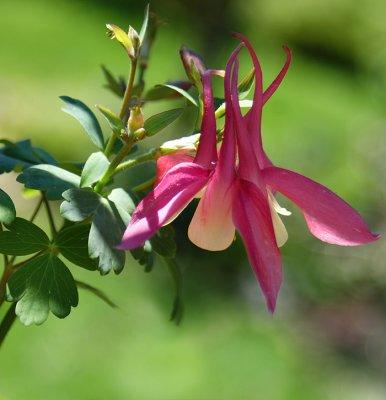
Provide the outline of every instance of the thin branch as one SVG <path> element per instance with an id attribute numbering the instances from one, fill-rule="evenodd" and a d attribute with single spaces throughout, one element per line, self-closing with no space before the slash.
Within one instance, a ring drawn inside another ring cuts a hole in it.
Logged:
<path id="1" fill-rule="evenodd" d="M 51 231 L 52 237 L 55 237 L 57 233 L 56 229 L 52 212 L 48 201 L 45 195 L 43 193 L 42 197 L 44 204 L 46 208 L 48 218 Z"/>
<path id="2" fill-rule="evenodd" d="M 3 344 L 4 340 L 16 319 L 16 312 L 15 314 L 16 303 L 13 303 L 8 310 L 6 314 L 0 324 L 0 346 Z"/>

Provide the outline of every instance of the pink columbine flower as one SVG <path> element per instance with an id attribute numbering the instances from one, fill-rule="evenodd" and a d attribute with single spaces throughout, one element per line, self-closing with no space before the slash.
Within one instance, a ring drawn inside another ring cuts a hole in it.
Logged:
<path id="1" fill-rule="evenodd" d="M 238 49 L 233 53 L 228 63 L 225 76 L 226 120 L 223 141 L 216 170 L 196 211 L 189 228 L 189 237 L 197 246 L 210 250 L 216 250 L 230 246 L 236 227 L 244 241 L 249 259 L 267 302 L 268 309 L 273 313 L 282 280 L 281 260 L 278 247 L 284 244 L 287 238 L 286 230 L 278 214 L 291 214 L 278 205 L 273 194 L 278 190 L 301 208 L 311 233 L 318 238 L 328 243 L 349 246 L 353 246 L 372 242 L 380 237 L 371 232 L 359 214 L 338 196 L 323 186 L 297 173 L 273 166 L 263 150 L 261 136 L 261 120 L 262 110 L 265 99 L 262 88 L 262 75 L 260 66 L 252 47 L 246 38 L 237 34 L 246 45 L 251 55 L 255 70 L 255 90 L 252 109 L 243 117 L 239 105 L 237 89 L 237 58 Z M 290 52 L 286 48 L 287 58 L 285 66 L 272 86 L 266 92 L 272 94 L 283 79 L 290 62 Z M 236 166 L 235 140 L 237 141 L 238 161 Z"/>
<path id="2" fill-rule="evenodd" d="M 199 144 L 194 159 L 185 157 L 185 153 L 176 155 L 178 163 L 168 159 L 164 159 L 165 163 L 163 169 L 159 171 L 159 182 L 154 188 L 138 205 L 125 232 L 119 249 L 132 249 L 141 245 L 162 227 L 172 221 L 202 190 L 207 184 L 213 174 L 217 160 L 216 137 L 216 123 L 211 80 L 212 70 L 204 70 L 201 75 L 203 90 L 202 89 L 203 114 Z"/>

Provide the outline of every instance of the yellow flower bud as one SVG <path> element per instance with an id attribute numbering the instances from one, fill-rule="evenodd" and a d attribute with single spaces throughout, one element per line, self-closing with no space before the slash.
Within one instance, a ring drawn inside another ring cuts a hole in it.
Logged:
<path id="1" fill-rule="evenodd" d="M 139 129 L 143 128 L 144 124 L 144 117 L 140 106 L 136 106 L 132 108 L 130 112 L 130 116 L 128 120 L 128 128 L 129 132 L 133 133 Z"/>

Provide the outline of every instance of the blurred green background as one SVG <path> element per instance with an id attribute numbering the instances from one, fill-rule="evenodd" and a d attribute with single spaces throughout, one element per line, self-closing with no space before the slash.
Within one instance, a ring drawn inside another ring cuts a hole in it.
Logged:
<path id="1" fill-rule="evenodd" d="M 120 276 L 105 276 L 73 268 L 74 275 L 105 290 L 120 307 L 116 312 L 86 292 L 80 292 L 80 306 L 64 321 L 52 317 L 41 327 L 24 327 L 17 321 L 0 352 L 0 398 L 14 400 L 37 399 L 115 399 L 265 399 L 269 400 L 336 399 L 386 399 L 386 248 L 384 240 L 361 248 L 340 248 L 323 244 L 310 236 L 300 213 L 293 206 L 280 199 L 294 214 L 285 221 L 291 238 L 282 250 L 285 280 L 275 316 L 268 315 L 239 240 L 227 251 L 216 255 L 190 246 L 185 235 L 192 209 L 177 220 L 180 263 L 184 274 L 185 319 L 179 328 L 167 322 L 172 300 L 172 285 L 164 266 L 158 262 L 152 274 L 147 274 L 131 259 Z M 184 78 L 177 51 L 183 43 L 202 53 L 209 66 L 221 68 L 235 43 L 228 33 L 238 30 L 248 35 L 255 44 L 262 61 L 266 84 L 273 78 L 283 62 L 282 43 L 293 48 L 294 62 L 283 85 L 265 108 L 264 137 L 268 153 L 277 164 L 302 173 L 332 188 L 359 210 L 376 233 L 385 231 L 386 133 L 385 89 L 386 85 L 386 5 L 385 1 L 313 0 L 249 0 L 241 1 L 164 0 L 152 2 L 163 23 L 155 44 L 147 77 L 148 87 L 171 79 Z M 140 27 L 145 1 L 0 0 L 0 136 L 14 140 L 30 137 L 36 145 L 45 146 L 61 160 L 82 160 L 92 149 L 77 123 L 60 111 L 59 94 L 80 98 L 89 105 L 103 104 L 117 110 L 120 101 L 102 87 L 101 62 L 119 74 L 127 75 L 127 63 L 121 48 L 106 37 L 104 23 Z M 191 121 L 188 116 L 154 138 L 153 144 L 191 132 Z M 18 203 L 22 215 L 30 215 L 29 204 L 19 196 L 13 176 L 1 176 L 0 183 Z M 170 106 L 164 102 L 149 106 L 147 115 Z"/>

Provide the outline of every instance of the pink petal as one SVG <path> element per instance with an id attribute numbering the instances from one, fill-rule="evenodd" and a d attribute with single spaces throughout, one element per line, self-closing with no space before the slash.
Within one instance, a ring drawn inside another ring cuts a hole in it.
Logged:
<path id="1" fill-rule="evenodd" d="M 233 208 L 233 219 L 236 227 L 243 239 L 248 254 L 249 260 L 265 297 L 269 311 L 274 312 L 278 294 L 282 280 L 281 257 L 277 245 L 272 223 L 270 211 L 266 196 L 253 184 L 247 181 L 239 180 L 237 185 L 238 189 L 235 198 Z"/>
<path id="2" fill-rule="evenodd" d="M 206 71 L 202 76 L 203 90 L 202 101 L 203 99 L 203 117 L 201 127 L 201 134 L 195 159 L 195 162 L 207 168 L 212 167 L 217 160 L 217 150 L 216 146 L 217 142 L 217 136 L 215 112 L 214 102 L 211 81 L 211 75 L 210 71 Z"/>
<path id="3" fill-rule="evenodd" d="M 189 151 L 180 150 L 168 155 L 162 156 L 157 159 L 156 166 L 156 175 L 155 186 L 158 185 L 168 171 L 175 166 L 183 162 L 193 162 L 193 156 L 191 156 Z"/>
<path id="4" fill-rule="evenodd" d="M 156 233 L 162 226 L 166 224 L 185 208 L 194 197 L 206 184 L 208 180 L 210 171 L 194 163 L 181 163 L 174 167 L 166 174 L 161 182 L 139 203 L 125 232 L 121 243 L 117 248 L 124 249 L 132 249 L 141 245 L 148 239 Z"/>
<path id="5" fill-rule="evenodd" d="M 251 43 L 244 35 L 238 33 L 234 35 L 243 42 L 247 48 L 251 56 L 255 71 L 255 88 L 253 105 L 245 116 L 247 123 L 247 128 L 250 134 L 250 139 L 260 166 L 262 168 L 271 167 L 272 163 L 267 156 L 263 148 L 261 128 L 261 121 L 262 107 L 275 92 L 284 78 L 287 72 L 291 62 L 291 53 L 289 48 L 285 46 L 283 47 L 287 57 L 284 65 L 278 75 L 264 93 L 262 87 L 262 72 L 260 63 Z"/>
<path id="6" fill-rule="evenodd" d="M 266 182 L 273 190 L 277 190 L 297 204 L 302 210 L 308 226 L 312 234 L 324 242 L 345 246 L 354 246 L 372 242 L 381 236 L 372 233 L 358 212 L 338 196 L 327 188 L 297 173 L 287 170 L 275 167 L 264 169 L 263 173 Z"/>
<path id="7" fill-rule="evenodd" d="M 282 82 L 290 66 L 292 57 L 291 52 L 291 51 L 287 46 L 283 46 L 283 48 L 286 54 L 286 60 L 284 65 L 274 80 L 266 90 L 264 91 L 263 96 L 263 103 L 265 104 L 269 99 L 276 91 Z"/>
<path id="8" fill-rule="evenodd" d="M 236 146 L 235 139 L 233 114 L 231 104 L 231 86 L 232 70 L 237 56 L 241 48 L 241 44 L 232 53 L 227 64 L 226 69 L 224 83 L 225 101 L 227 105 L 223 139 L 218 160 L 215 171 L 197 208 L 189 227 L 188 234 L 191 241 L 198 246 L 205 249 L 215 251 L 222 250 L 228 247 L 234 239 L 235 233 L 235 228 L 232 219 L 232 188 L 235 175 Z"/>
<path id="9" fill-rule="evenodd" d="M 232 73 L 232 82 L 231 86 L 232 94 L 232 109 L 234 120 L 234 128 L 236 132 L 239 157 L 239 163 L 238 170 L 239 176 L 243 179 L 248 180 L 256 184 L 260 188 L 264 188 L 264 183 L 262 177 L 260 168 L 253 148 L 251 145 L 250 134 L 247 129 L 246 122 L 242 115 L 238 99 L 238 90 L 237 86 L 238 80 L 238 63 L 236 59 Z"/>
<path id="10" fill-rule="evenodd" d="M 188 229 L 188 235 L 190 240 L 196 245 L 201 248 L 212 251 L 218 251 L 223 250 L 230 246 L 234 239 L 235 235 L 235 228 L 232 219 L 232 184 L 223 180 L 221 174 L 216 170 L 209 183 L 202 198 L 199 203 Z"/>

